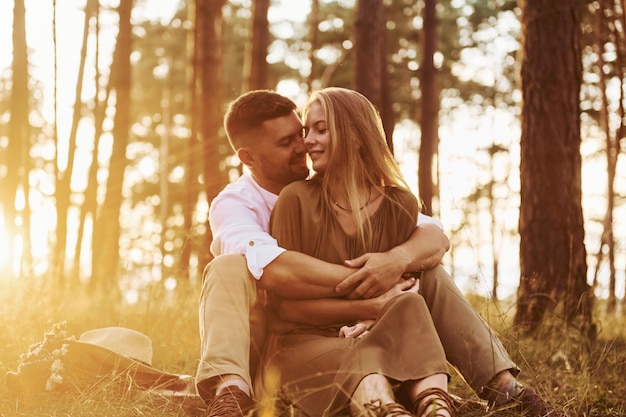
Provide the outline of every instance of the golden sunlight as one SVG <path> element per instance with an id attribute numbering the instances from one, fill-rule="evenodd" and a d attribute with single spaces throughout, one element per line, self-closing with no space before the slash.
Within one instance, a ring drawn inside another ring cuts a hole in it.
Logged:
<path id="1" fill-rule="evenodd" d="M 4 270 L 10 265 L 10 261 L 8 256 L 11 245 L 11 239 L 6 230 L 4 215 L 0 212 L 0 252 L 2 255 L 0 258 L 0 271 Z"/>
<path id="2" fill-rule="evenodd" d="M 0 271 L 10 271 L 13 273 L 6 275 L 0 273 L 0 279 L 7 281 L 9 280 L 11 276 L 18 276 L 21 269 L 20 261 L 23 250 L 23 237 L 19 234 L 12 234 L 7 230 L 5 220 L 0 213 L 1 220 L 0 225 L 0 251 L 3 255 L 0 259 Z"/>

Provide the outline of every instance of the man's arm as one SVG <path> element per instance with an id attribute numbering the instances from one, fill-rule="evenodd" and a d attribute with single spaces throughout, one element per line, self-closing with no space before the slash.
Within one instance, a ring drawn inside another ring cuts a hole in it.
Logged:
<path id="1" fill-rule="evenodd" d="M 416 229 L 408 241 L 386 252 L 366 254 L 347 262 L 345 266 L 328 263 L 307 255 L 293 251 L 284 252 L 264 268 L 263 274 L 258 283 L 261 288 L 270 290 L 285 298 L 298 299 L 309 299 L 333 297 L 348 295 L 351 299 L 362 298 L 370 298 L 383 294 L 398 282 L 403 273 L 431 268 L 439 263 L 449 248 L 449 241 L 441 229 L 433 224 L 420 224 Z"/>
<path id="2" fill-rule="evenodd" d="M 280 316 L 283 320 L 315 326 L 323 326 L 338 323 L 370 319 L 374 320 L 378 318 L 383 307 L 388 301 L 405 292 L 417 292 L 418 288 L 415 277 L 405 280 L 401 280 L 388 291 L 382 295 L 374 298 L 353 300 L 338 298 L 328 298 L 312 300 L 284 300 L 280 302 L 278 311 Z"/>
<path id="3" fill-rule="evenodd" d="M 257 284 L 260 288 L 269 290 L 285 298 L 292 299 L 314 299 L 336 297 L 346 295 L 349 291 L 339 292 L 335 290 L 336 285 L 355 272 L 357 269 L 341 265 L 329 263 L 296 251 L 285 251 L 263 269 L 263 274 Z"/>
<path id="4" fill-rule="evenodd" d="M 439 227 L 431 223 L 425 223 L 417 226 L 410 238 L 405 242 L 384 253 L 369 253 L 352 260 L 347 260 L 344 265 L 358 269 L 336 286 L 336 292 L 341 293 L 349 292 L 349 298 L 370 298 L 381 294 L 390 288 L 394 283 L 392 278 L 400 276 L 406 272 L 428 270 L 439 264 L 450 246 L 448 238 Z"/>

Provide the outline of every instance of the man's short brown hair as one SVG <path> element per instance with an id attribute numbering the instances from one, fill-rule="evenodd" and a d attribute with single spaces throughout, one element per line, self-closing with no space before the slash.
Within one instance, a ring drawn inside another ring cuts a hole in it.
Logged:
<path id="1" fill-rule="evenodd" d="M 253 90 L 240 96 L 230 104 L 224 119 L 224 126 L 230 143 L 234 151 L 245 145 L 246 145 L 263 122 L 288 115 L 296 109 L 296 104 L 290 99 L 270 90 Z"/>

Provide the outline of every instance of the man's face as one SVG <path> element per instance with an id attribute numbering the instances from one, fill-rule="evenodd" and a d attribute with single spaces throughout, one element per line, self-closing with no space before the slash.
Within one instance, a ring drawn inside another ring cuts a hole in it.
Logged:
<path id="1" fill-rule="evenodd" d="M 264 188 L 276 194 L 285 186 L 294 181 L 306 179 L 310 173 L 306 161 L 306 149 L 304 144 L 302 123 L 295 112 L 289 115 L 265 121 L 254 145 L 248 149 L 253 158 L 253 162 L 249 165 L 256 181 Z"/>

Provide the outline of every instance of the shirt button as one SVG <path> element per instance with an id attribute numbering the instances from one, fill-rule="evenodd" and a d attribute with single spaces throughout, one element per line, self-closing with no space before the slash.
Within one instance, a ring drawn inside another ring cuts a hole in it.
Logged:
<path id="1" fill-rule="evenodd" d="M 249 244 L 249 246 L 254 246 L 254 241 L 250 241 Z"/>

